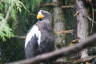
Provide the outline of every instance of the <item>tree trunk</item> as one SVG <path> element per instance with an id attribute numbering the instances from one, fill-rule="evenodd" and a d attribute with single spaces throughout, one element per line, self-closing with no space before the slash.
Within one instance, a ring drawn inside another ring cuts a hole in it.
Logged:
<path id="1" fill-rule="evenodd" d="M 53 9 L 53 15 L 54 23 L 53 21 L 54 27 L 54 31 L 57 32 L 61 31 L 65 29 L 64 24 L 64 18 L 62 14 L 63 14 L 62 11 L 63 10 L 59 7 L 58 6 L 59 2 L 60 4 L 59 0 L 53 0 L 54 3 L 57 3 L 57 7 L 56 5 Z M 55 42 L 58 48 L 62 48 L 60 47 L 64 46 L 65 42 L 65 35 L 63 34 L 58 34 L 60 35 L 56 35 L 56 39 Z"/>
<path id="2" fill-rule="evenodd" d="M 77 19 L 77 36 L 80 40 L 78 41 L 80 42 L 86 39 L 88 35 L 88 19 L 85 17 L 88 15 L 87 11 L 84 7 L 84 5 L 82 1 L 80 0 L 76 0 L 76 5 L 77 7 L 76 8 L 78 12 Z M 87 50 L 88 49 L 85 49 L 80 52 L 81 54 L 81 58 L 85 58 L 88 57 Z"/>

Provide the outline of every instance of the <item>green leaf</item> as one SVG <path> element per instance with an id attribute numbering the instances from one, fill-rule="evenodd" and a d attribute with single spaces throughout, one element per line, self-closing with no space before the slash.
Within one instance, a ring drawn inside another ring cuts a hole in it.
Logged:
<path id="1" fill-rule="evenodd" d="M 6 41 L 6 38 L 10 38 L 14 36 L 12 29 L 11 29 L 4 19 L 1 21 L 0 22 L 0 36 L 3 41 Z"/>

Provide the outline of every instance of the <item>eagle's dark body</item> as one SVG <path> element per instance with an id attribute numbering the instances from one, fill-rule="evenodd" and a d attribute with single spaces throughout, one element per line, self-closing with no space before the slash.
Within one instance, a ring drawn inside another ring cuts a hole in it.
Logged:
<path id="1" fill-rule="evenodd" d="M 41 21 L 37 22 L 36 26 L 38 26 L 41 33 L 41 41 L 39 46 L 37 39 L 38 41 L 38 38 L 35 34 L 34 37 L 33 36 L 27 45 L 25 49 L 26 55 L 27 58 L 31 58 L 39 54 L 46 53 L 54 50 L 54 35 L 52 34 L 52 30 L 49 24 L 49 26 L 47 25 L 46 25 L 46 23 L 40 22 Z"/>
<path id="2" fill-rule="evenodd" d="M 52 29 L 51 22 L 50 18 L 52 17 L 48 16 L 47 17 L 45 16 L 46 17 L 40 20 L 34 25 L 33 26 L 29 32 L 26 37 L 25 44 L 25 52 L 26 58 L 32 58 L 40 54 L 50 52 L 54 50 L 54 35 Z M 45 10 L 45 12 L 47 15 L 48 13 L 47 11 L 47 14 Z"/>

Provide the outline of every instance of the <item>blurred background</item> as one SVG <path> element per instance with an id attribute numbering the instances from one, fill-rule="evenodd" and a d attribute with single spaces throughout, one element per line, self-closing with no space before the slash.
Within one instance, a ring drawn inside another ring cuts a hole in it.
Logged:
<path id="1" fill-rule="evenodd" d="M 69 46 L 71 41 L 77 38 L 77 23 L 76 16 L 73 15 L 76 13 L 76 0 L 0 0 L 0 62 L 11 62 L 19 60 L 25 59 L 24 49 L 25 37 L 28 31 L 32 26 L 34 24 L 37 22 L 36 16 L 38 11 L 41 9 L 47 10 L 48 11 L 52 13 L 53 18 L 52 22 L 53 20 L 52 27 L 53 25 L 53 30 L 59 32 L 57 31 L 64 30 L 75 30 L 72 33 L 66 34 L 57 35 L 56 48 L 60 48 L 65 46 Z M 84 6 L 88 12 L 89 17 L 92 18 L 94 22 L 88 22 L 89 30 L 88 28 L 89 35 L 90 35 L 96 32 L 96 14 L 96 0 L 82 0 L 84 4 Z M 96 52 L 95 47 L 91 48 L 89 48 L 89 55 L 94 55 Z M 59 17 L 59 22 L 56 22 L 56 21 Z M 59 27 L 56 25 L 59 24 Z"/>

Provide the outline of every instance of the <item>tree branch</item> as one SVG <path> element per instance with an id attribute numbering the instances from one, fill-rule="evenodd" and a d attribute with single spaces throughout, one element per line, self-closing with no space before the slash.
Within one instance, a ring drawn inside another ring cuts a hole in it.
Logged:
<path id="1" fill-rule="evenodd" d="M 60 7 L 63 9 L 68 8 L 74 8 L 74 5 L 65 5 Z"/>
<path id="2" fill-rule="evenodd" d="M 74 5 L 60 5 L 57 3 L 53 2 L 51 3 L 47 3 L 40 5 L 45 7 L 49 6 L 53 7 L 60 6 L 62 9 L 67 8 L 74 8 Z"/>
<path id="3" fill-rule="evenodd" d="M 73 63 L 76 64 L 83 62 L 81 63 L 86 62 L 87 62 L 95 58 L 96 58 L 96 56 L 92 56 L 94 57 L 89 57 L 85 59 L 79 59 L 74 61 Z"/>
<path id="4" fill-rule="evenodd" d="M 63 31 L 55 32 L 55 34 L 64 34 L 73 33 L 73 30 L 61 30 Z M 21 36 L 17 35 L 12 38 L 14 38 L 25 39 L 27 37 L 25 36 Z"/>
<path id="5" fill-rule="evenodd" d="M 24 60 L 11 63 L 7 63 L 10 64 L 28 64 L 32 63 L 33 64 L 38 63 L 43 60 L 49 59 L 59 55 L 62 55 L 63 53 L 63 56 L 67 56 L 75 53 L 85 48 L 92 46 L 96 43 L 96 34 L 93 35 L 89 37 L 84 41 L 81 42 L 83 43 L 80 42 L 77 44 L 76 45 L 64 48 L 62 48 L 58 50 L 52 52 L 39 55 L 34 58 Z"/>
<path id="6" fill-rule="evenodd" d="M 55 32 L 55 34 L 64 34 L 73 33 L 73 30 L 62 30 L 58 32 Z"/>
<path id="7" fill-rule="evenodd" d="M 53 7 L 58 6 L 58 3 L 46 3 L 41 6 L 47 7 L 45 6 L 52 6 Z"/>

